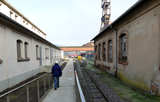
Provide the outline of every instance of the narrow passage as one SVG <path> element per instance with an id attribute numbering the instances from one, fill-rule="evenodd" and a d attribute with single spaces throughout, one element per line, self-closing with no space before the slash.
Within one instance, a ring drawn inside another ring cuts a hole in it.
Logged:
<path id="1" fill-rule="evenodd" d="M 76 102 L 75 86 L 75 81 L 74 72 L 73 61 L 69 61 L 64 70 L 63 71 L 62 77 L 60 79 L 60 88 L 59 86 L 58 90 L 55 90 L 53 88 L 45 98 L 43 101 L 44 102 Z"/>

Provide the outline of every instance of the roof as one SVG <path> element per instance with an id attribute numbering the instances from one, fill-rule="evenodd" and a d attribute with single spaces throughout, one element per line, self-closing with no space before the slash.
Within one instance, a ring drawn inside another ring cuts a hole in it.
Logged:
<path id="1" fill-rule="evenodd" d="M 1 0 L 1 2 L 2 2 L 8 7 L 16 13 L 20 15 L 19 16 L 23 17 L 23 19 L 30 23 L 30 24 L 36 28 L 42 33 L 45 35 L 48 35 L 45 33 L 34 24 L 21 13 L 8 3 L 4 0 Z"/>
<path id="2" fill-rule="evenodd" d="M 103 34 L 103 32 L 104 32 L 109 29 L 111 29 L 113 25 L 114 25 L 118 22 L 123 18 L 125 17 L 139 6 L 145 2 L 145 0 L 138 0 L 135 4 L 124 13 L 120 16 L 112 23 L 111 24 L 106 26 L 90 41 L 93 41 L 94 40 Z"/>
<path id="3" fill-rule="evenodd" d="M 19 32 L 23 32 L 19 34 L 24 34 L 31 37 L 35 38 L 35 39 L 44 43 L 57 49 L 59 50 L 61 49 L 50 42 L 36 34 L 30 30 L 26 28 L 20 24 L 13 20 L 7 16 L 0 12 L 0 23 L 1 23 L 13 29 L 14 29 Z"/>

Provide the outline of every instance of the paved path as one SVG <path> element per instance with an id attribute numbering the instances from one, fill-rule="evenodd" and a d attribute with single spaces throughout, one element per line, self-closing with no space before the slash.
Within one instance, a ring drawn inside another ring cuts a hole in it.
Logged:
<path id="1" fill-rule="evenodd" d="M 68 61 L 70 62 L 68 63 L 63 71 L 63 75 L 62 76 L 60 79 L 60 88 L 57 90 L 52 89 L 43 101 L 44 102 L 76 102 L 75 86 L 74 72 L 73 63 L 72 61 Z"/>

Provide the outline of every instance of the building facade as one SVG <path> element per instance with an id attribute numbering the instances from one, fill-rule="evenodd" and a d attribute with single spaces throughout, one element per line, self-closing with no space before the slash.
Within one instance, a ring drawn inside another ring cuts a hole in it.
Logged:
<path id="1" fill-rule="evenodd" d="M 68 46 L 60 47 L 61 49 L 64 53 L 64 57 L 73 57 L 82 56 L 88 58 L 93 58 L 94 56 L 94 43 L 92 42 L 90 42 L 81 46 Z"/>
<path id="2" fill-rule="evenodd" d="M 98 66 L 108 72 L 117 76 L 126 83 L 134 87 L 150 92 L 160 95 L 160 22 L 160 1 L 158 0 L 140 0 L 128 10 L 115 21 L 110 25 L 103 30 L 93 39 L 95 44 L 96 57 L 95 58 L 95 65 Z"/>
<path id="3" fill-rule="evenodd" d="M 4 13 L 2 12 L 5 12 L 1 9 L 4 7 L 13 8 L 5 2 L 6 3 L 0 2 L 4 4 L 0 4 L 0 91 L 2 91 L 19 83 L 29 78 L 38 73 L 40 73 L 44 66 L 53 65 L 56 60 L 60 62 L 61 54 L 61 50 L 56 46 L 45 39 L 45 36 L 41 30 L 37 27 L 30 23 L 28 22 L 30 21 L 23 18 L 28 24 L 34 26 L 37 31 L 42 33 L 37 33 L 37 32 L 30 29 Z M 16 15 L 20 18 L 23 16 Z M 15 10 L 13 10 L 12 9 L 13 15 Z"/>

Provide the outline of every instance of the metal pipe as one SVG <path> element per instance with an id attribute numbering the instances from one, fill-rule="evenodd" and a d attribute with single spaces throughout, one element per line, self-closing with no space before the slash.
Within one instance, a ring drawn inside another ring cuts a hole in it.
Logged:
<path id="1" fill-rule="evenodd" d="M 116 28 L 115 30 L 116 34 L 115 32 L 116 36 L 116 67 L 115 65 L 116 69 L 115 74 L 116 79 L 118 76 L 118 47 L 117 49 L 118 45 L 118 40 L 117 42 L 118 38 L 117 39 L 118 35 L 118 30 Z"/>
<path id="2" fill-rule="evenodd" d="M 29 86 L 26 87 L 27 95 L 27 102 L 29 102 L 29 98 L 30 100 L 29 96 L 30 98 L 29 91 Z"/>
<path id="3" fill-rule="evenodd" d="M 115 76 L 117 79 L 118 75 L 118 29 L 114 28 L 111 26 L 111 30 L 112 28 L 115 33 L 116 39 L 116 54 L 115 67 L 116 71 L 115 72 Z"/>
<path id="4" fill-rule="evenodd" d="M 39 84 L 39 80 L 37 80 L 37 94 L 38 102 L 40 102 L 40 97 Z"/>
<path id="5" fill-rule="evenodd" d="M 7 102 L 10 102 L 10 98 L 11 97 L 7 96 Z"/>

